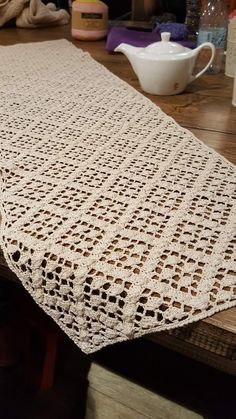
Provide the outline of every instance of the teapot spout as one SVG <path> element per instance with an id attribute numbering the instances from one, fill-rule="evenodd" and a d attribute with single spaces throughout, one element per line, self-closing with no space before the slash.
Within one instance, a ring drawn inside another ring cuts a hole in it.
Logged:
<path id="1" fill-rule="evenodd" d="M 133 46 L 125 43 L 121 43 L 118 47 L 116 47 L 114 51 L 117 52 L 122 52 L 127 58 L 129 60 L 132 67 L 137 76 L 136 54 L 137 56 L 138 51 L 142 50 L 143 48 Z"/>

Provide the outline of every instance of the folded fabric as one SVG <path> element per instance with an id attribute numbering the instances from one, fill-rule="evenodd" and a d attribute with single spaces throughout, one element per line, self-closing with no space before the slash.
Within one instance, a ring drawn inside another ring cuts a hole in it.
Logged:
<path id="1" fill-rule="evenodd" d="M 20 15 L 16 18 L 16 25 L 23 28 L 32 27 L 44 26 L 49 25 L 61 25 L 69 23 L 69 14 L 64 9 L 56 10 L 55 4 L 51 3 L 45 5 L 39 0 L 30 0 L 28 7 L 25 7 Z"/>
<path id="2" fill-rule="evenodd" d="M 22 11 L 25 5 L 30 0 L 0 0 L 0 27 L 2 26 L 10 20 L 14 18 L 19 15 Z"/>
<path id="3" fill-rule="evenodd" d="M 2 26 L 10 20 L 14 18 L 16 19 L 16 26 L 23 28 L 33 28 L 41 26 L 54 25 L 60 25 L 67 24 L 70 18 L 69 13 L 65 10 L 56 10 L 55 4 L 49 2 L 46 6 L 41 0 L 0 0 L 0 26 Z"/>
<path id="4" fill-rule="evenodd" d="M 160 41 L 161 39 L 160 33 L 156 32 L 151 32 L 135 30 L 129 28 L 123 27 L 118 27 L 118 26 L 110 29 L 107 37 L 106 46 L 107 51 L 112 52 L 121 42 L 128 43 L 134 46 L 141 47 L 145 47 L 150 44 L 156 42 Z M 196 47 L 194 43 L 187 40 L 176 41 L 185 47 L 192 48 Z"/>

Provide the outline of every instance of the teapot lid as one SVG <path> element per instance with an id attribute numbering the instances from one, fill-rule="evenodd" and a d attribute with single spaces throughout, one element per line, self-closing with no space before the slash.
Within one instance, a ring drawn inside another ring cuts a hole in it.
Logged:
<path id="1" fill-rule="evenodd" d="M 168 41 L 170 40 L 171 33 L 169 32 L 162 32 L 161 35 L 161 41 L 157 42 L 151 44 L 145 48 L 145 53 L 151 54 L 159 57 L 162 56 L 176 55 L 185 53 L 190 50 L 177 43 Z"/>

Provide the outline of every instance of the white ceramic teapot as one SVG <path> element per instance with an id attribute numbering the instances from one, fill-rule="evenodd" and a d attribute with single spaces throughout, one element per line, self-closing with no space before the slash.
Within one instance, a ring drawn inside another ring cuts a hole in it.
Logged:
<path id="1" fill-rule="evenodd" d="M 135 47 L 128 44 L 121 43 L 114 51 L 124 53 L 131 63 L 132 67 L 138 78 L 141 86 L 145 92 L 156 95 L 172 95 L 180 93 L 185 90 L 186 86 L 204 73 L 212 63 L 215 53 L 215 48 L 213 44 L 209 42 L 204 43 L 197 48 L 192 50 L 170 41 L 170 32 L 163 32 L 161 35 L 162 40 L 149 45 L 145 48 Z M 211 56 L 208 63 L 201 71 L 194 75 L 192 74 L 197 56 L 201 50 L 206 47 L 211 48 Z"/>

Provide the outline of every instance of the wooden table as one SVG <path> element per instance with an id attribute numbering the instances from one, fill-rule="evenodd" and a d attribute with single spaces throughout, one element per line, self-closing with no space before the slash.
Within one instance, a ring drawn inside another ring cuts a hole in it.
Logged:
<path id="1" fill-rule="evenodd" d="M 232 162 L 236 164 L 236 109 L 231 105 L 232 99 L 233 79 L 227 77 L 222 73 L 214 76 L 205 75 L 189 85 L 185 93 L 175 96 L 153 96 L 144 93 L 148 98 L 161 107 L 164 112 L 171 116 L 181 125 L 189 129 L 201 140 Z M 149 338 L 161 344 L 234 375 L 236 375 L 236 307 L 216 314 L 204 320 L 167 332 L 163 332 L 149 336 Z M 141 91 L 138 81 L 127 60 L 122 54 L 108 54 L 105 49 L 105 42 L 81 42 L 73 40 L 75 45 L 89 52 L 98 61 L 119 77 L 124 80 L 138 90 Z M 26 30 L 13 28 L 0 29 L 0 44 L 2 45 L 58 39 L 65 38 L 71 40 L 69 26 L 51 28 Z M 7 267 L 0 253 L 0 275 L 6 278 L 14 278 L 13 274 Z"/>

